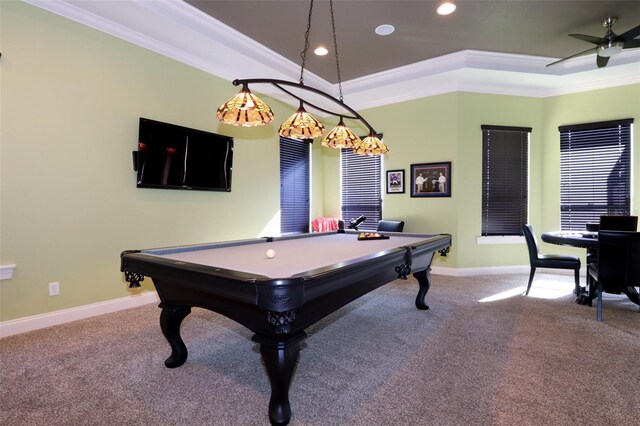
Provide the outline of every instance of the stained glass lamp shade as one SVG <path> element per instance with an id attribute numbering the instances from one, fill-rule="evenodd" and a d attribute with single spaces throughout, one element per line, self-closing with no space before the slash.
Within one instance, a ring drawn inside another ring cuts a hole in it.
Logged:
<path id="1" fill-rule="evenodd" d="M 375 156 L 385 154 L 389 151 L 386 145 L 374 134 L 370 133 L 354 151 L 357 155 L 364 155 Z"/>
<path id="2" fill-rule="evenodd" d="M 297 112 L 281 125 L 279 132 L 280 136 L 297 139 L 312 139 L 322 135 L 324 131 L 324 126 L 315 118 L 306 111 L 302 104 L 301 104 Z"/>
<path id="3" fill-rule="evenodd" d="M 218 120 L 226 124 L 245 127 L 251 127 L 269 124 L 274 118 L 274 114 L 270 107 L 253 94 L 244 84 L 242 90 L 237 94 L 219 107 L 216 115 Z"/>
<path id="4" fill-rule="evenodd" d="M 363 141 L 347 127 L 345 125 L 341 116 L 337 126 L 328 133 L 322 140 L 322 145 L 326 147 L 335 148 L 347 148 L 356 149 Z"/>

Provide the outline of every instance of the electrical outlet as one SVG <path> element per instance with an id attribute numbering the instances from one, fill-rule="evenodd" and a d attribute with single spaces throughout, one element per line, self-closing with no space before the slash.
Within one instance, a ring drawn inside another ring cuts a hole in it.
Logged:
<path id="1" fill-rule="evenodd" d="M 60 286 L 59 282 L 51 282 L 48 284 L 49 290 L 49 296 L 56 296 L 60 294 Z"/>

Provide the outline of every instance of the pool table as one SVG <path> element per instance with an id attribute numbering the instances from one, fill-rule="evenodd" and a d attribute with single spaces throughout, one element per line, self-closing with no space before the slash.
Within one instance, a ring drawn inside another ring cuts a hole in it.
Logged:
<path id="1" fill-rule="evenodd" d="M 253 340 L 258 343 L 271 385 L 269 417 L 272 424 L 286 424 L 290 421 L 289 387 L 306 328 L 352 301 L 393 280 L 412 274 L 420 284 L 415 304 L 418 309 L 429 309 L 424 300 L 430 285 L 430 268 L 434 255 L 438 252 L 445 256 L 451 244 L 451 236 L 447 234 L 434 235 L 403 233 L 384 233 L 385 239 L 360 239 L 360 231 L 341 231 L 144 250 L 128 250 L 121 253 L 121 269 L 131 286 L 137 286 L 146 277 L 151 277 L 161 301 L 160 327 L 171 348 L 171 354 L 165 361 L 166 367 L 175 368 L 185 363 L 188 353 L 180 334 L 180 325 L 193 307 L 205 308 L 230 318 L 254 332 Z M 269 249 L 276 253 L 271 259 L 266 255 Z"/>

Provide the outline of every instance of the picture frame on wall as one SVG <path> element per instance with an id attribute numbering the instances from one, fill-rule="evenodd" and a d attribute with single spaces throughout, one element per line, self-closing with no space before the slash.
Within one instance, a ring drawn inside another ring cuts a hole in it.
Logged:
<path id="1" fill-rule="evenodd" d="M 405 172 L 404 168 L 399 170 L 388 170 L 386 173 L 386 193 L 388 194 L 405 193 Z"/>
<path id="2" fill-rule="evenodd" d="M 411 197 L 451 197 L 451 162 L 441 162 L 435 163 L 411 164 Z"/>

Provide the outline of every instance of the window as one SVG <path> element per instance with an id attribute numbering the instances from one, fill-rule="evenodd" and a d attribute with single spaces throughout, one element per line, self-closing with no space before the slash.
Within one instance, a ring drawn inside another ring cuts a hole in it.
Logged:
<path id="1" fill-rule="evenodd" d="M 630 215 L 630 207 L 631 127 L 634 119 L 564 126 L 560 126 L 560 165 L 561 169 L 560 186 L 561 230 L 584 230 L 587 222 L 599 222 L 600 215 Z"/>
<path id="2" fill-rule="evenodd" d="M 482 236 L 493 236 L 522 235 L 522 226 L 528 222 L 528 170 L 529 136 L 532 129 L 528 128 L 482 125 L 483 139 L 482 198 Z"/>
<path id="3" fill-rule="evenodd" d="M 310 146 L 308 142 L 280 137 L 280 186 L 281 234 L 294 233 L 304 233 L 309 232 L 309 220 L 310 210 L 309 206 L 310 168 Z"/>
<path id="4" fill-rule="evenodd" d="M 358 227 L 362 229 L 375 230 L 378 222 L 382 217 L 381 178 L 381 160 L 380 156 L 355 155 L 351 149 L 341 149 L 341 166 L 342 218 L 345 222 L 345 227 L 349 225 L 349 220 L 364 215 L 367 219 Z"/>

